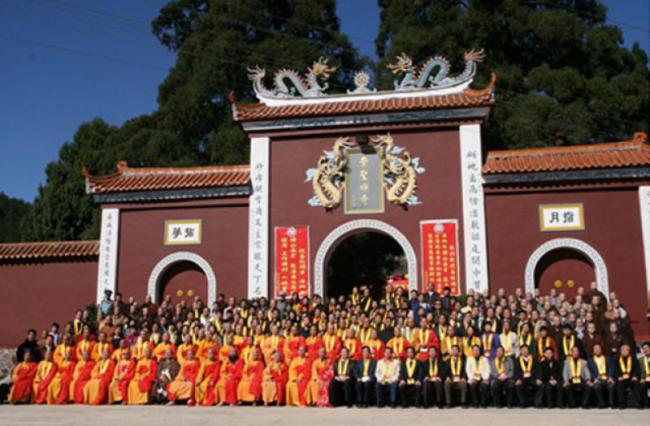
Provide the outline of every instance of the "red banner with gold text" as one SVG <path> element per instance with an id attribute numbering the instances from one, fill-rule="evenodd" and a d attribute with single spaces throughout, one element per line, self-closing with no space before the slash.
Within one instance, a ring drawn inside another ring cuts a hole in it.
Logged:
<path id="1" fill-rule="evenodd" d="M 294 226 L 290 227 L 275 227 L 275 298 L 279 297 L 282 292 L 286 292 L 287 296 L 296 291 L 300 295 L 308 295 L 310 291 L 309 274 L 309 230 L 307 226 Z"/>
<path id="2" fill-rule="evenodd" d="M 421 256 L 423 268 L 423 288 L 428 289 L 432 286 L 434 291 L 441 292 L 447 285 L 451 290 L 451 295 L 458 295 L 460 290 L 458 240 L 458 220 L 431 220 L 420 222 L 421 244 Z"/>

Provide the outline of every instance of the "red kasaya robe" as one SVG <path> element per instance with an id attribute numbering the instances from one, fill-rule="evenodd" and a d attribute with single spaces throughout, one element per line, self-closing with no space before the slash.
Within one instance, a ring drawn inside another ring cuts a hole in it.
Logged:
<path id="1" fill-rule="evenodd" d="M 99 383 L 97 395 L 94 401 L 88 401 L 89 404 L 93 405 L 97 405 L 106 404 L 108 397 L 108 390 L 113 377 L 115 366 L 115 362 L 110 359 L 106 361 L 100 361 L 96 364 L 95 369 L 99 375 Z"/>
<path id="2" fill-rule="evenodd" d="M 64 361 L 59 365 L 57 373 L 60 377 L 60 389 L 58 395 L 56 395 L 55 404 L 65 404 L 69 402 L 69 397 L 70 385 L 73 379 L 74 375 L 75 366 L 75 362 L 71 361 Z"/>
<path id="3" fill-rule="evenodd" d="M 203 364 L 196 380 L 195 400 L 197 405 L 204 406 L 211 406 L 216 404 L 217 400 L 216 385 L 219 379 L 219 377 L 221 366 L 219 362 L 206 360 Z"/>
<path id="4" fill-rule="evenodd" d="M 8 400 L 13 403 L 22 402 L 29 402 L 32 395 L 32 384 L 37 371 L 37 363 L 33 362 L 20 362 L 15 368 L 12 375 L 13 383 Z"/>
<path id="5" fill-rule="evenodd" d="M 194 396 L 194 392 L 196 380 L 201 368 L 201 362 L 197 358 L 190 361 L 188 360 L 182 367 L 179 373 L 172 383 L 167 385 L 168 395 L 169 401 L 174 401 L 177 399 L 185 399 L 192 403 Z"/>
<path id="6" fill-rule="evenodd" d="M 36 376 L 34 380 L 32 402 L 36 404 L 45 404 L 47 401 L 47 392 L 51 382 L 56 374 L 58 366 L 52 361 L 43 360 L 39 363 Z"/>
<path id="7" fill-rule="evenodd" d="M 120 360 L 117 364 L 114 371 L 114 378 L 117 382 L 117 388 L 122 399 L 120 399 L 124 402 L 128 401 L 128 387 L 130 382 L 133 378 L 135 374 L 135 362 L 132 360 Z"/>
<path id="8" fill-rule="evenodd" d="M 223 390 L 223 398 L 221 398 L 221 402 L 231 405 L 237 404 L 237 388 L 243 373 L 244 361 L 240 359 L 233 363 L 229 360 L 228 360 L 222 364 L 222 368 L 220 380 Z"/>
<path id="9" fill-rule="evenodd" d="M 83 404 L 84 400 L 84 388 L 90 379 L 91 379 L 92 371 L 95 365 L 94 361 L 79 361 L 75 367 L 72 383 L 71 381 L 71 399 L 77 404 Z"/>

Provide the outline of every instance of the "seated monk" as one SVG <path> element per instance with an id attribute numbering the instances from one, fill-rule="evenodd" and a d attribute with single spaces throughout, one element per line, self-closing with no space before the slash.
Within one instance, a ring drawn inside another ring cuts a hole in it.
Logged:
<path id="1" fill-rule="evenodd" d="M 46 403 L 48 389 L 55 375 L 56 375 L 57 367 L 53 360 L 53 351 L 47 350 L 45 354 L 44 359 L 40 362 L 38 364 L 36 375 L 33 382 L 33 387 L 32 402 L 36 404 L 42 404 Z"/>
<path id="2" fill-rule="evenodd" d="M 158 362 L 157 366 L 156 379 L 153 384 L 150 393 L 150 399 L 152 403 L 164 403 L 168 402 L 168 394 L 167 389 L 169 385 L 175 378 L 178 374 L 180 370 L 180 365 L 176 359 L 175 351 L 173 347 L 168 347 L 166 351 Z"/>
<path id="3" fill-rule="evenodd" d="M 195 404 L 201 406 L 211 406 L 217 403 L 216 385 L 219 379 L 220 369 L 221 367 L 219 362 L 216 357 L 217 350 L 213 348 L 208 350 L 205 362 L 202 364 L 201 369 L 196 380 L 195 395 Z"/>
<path id="4" fill-rule="evenodd" d="M 232 406 L 236 404 L 237 400 L 237 390 L 238 384 L 242 376 L 244 364 L 243 360 L 239 359 L 237 350 L 235 346 L 230 346 L 229 350 L 229 354 L 226 360 L 222 362 L 220 376 L 217 386 L 219 405 L 227 404 Z"/>
<path id="5" fill-rule="evenodd" d="M 261 359 L 260 350 L 254 346 L 251 350 L 250 357 L 245 364 L 242 376 L 237 389 L 237 397 L 238 403 L 245 402 L 249 402 L 255 405 L 261 400 L 263 372 L 264 372 L 264 363 Z"/>
<path id="6" fill-rule="evenodd" d="M 70 384 L 73 379 L 73 375 L 75 367 L 75 362 L 72 360 L 74 355 L 72 350 L 64 351 L 62 361 L 58 364 L 57 371 L 48 389 L 46 399 L 48 404 L 66 404 L 69 399 Z"/>
<path id="7" fill-rule="evenodd" d="M 306 406 L 307 404 L 306 397 L 307 389 L 311 375 L 311 366 L 306 357 L 306 348 L 304 345 L 299 348 L 297 356 L 290 363 L 288 374 L 288 381 L 286 387 L 286 406 Z"/>
<path id="8" fill-rule="evenodd" d="M 73 375 L 73 379 L 70 385 L 70 391 L 69 400 L 77 404 L 83 404 L 84 400 L 84 389 L 86 385 L 91 378 L 92 373 L 95 363 L 91 358 L 90 352 L 84 350 L 80 355 L 80 361 L 76 364 Z"/>
<path id="9" fill-rule="evenodd" d="M 319 351 L 318 358 L 312 362 L 310 378 L 305 398 L 308 405 L 316 405 L 319 398 L 320 389 L 325 388 L 329 389 L 329 380 L 326 384 L 322 381 L 328 377 L 326 372 L 332 368 L 332 361 L 327 356 L 327 351 L 325 347 L 322 347 Z"/>
<path id="10" fill-rule="evenodd" d="M 262 399 L 265 406 L 267 406 L 273 403 L 279 406 L 284 404 L 286 384 L 288 379 L 288 366 L 283 362 L 281 353 L 278 349 L 272 352 L 271 358 L 264 371 L 262 386 Z"/>
<path id="11" fill-rule="evenodd" d="M 23 362 L 19 363 L 14 369 L 12 375 L 13 384 L 9 396 L 8 401 L 13 404 L 22 403 L 30 403 L 32 396 L 32 385 L 37 372 L 37 364 L 33 360 L 32 352 L 26 351 L 24 354 Z"/>
<path id="12" fill-rule="evenodd" d="M 128 400 L 128 387 L 130 382 L 133 378 L 135 373 L 135 363 L 131 358 L 130 348 L 126 347 L 120 352 L 121 358 L 115 366 L 113 378 L 109 386 L 108 401 L 109 404 L 118 403 L 126 404 Z"/>
<path id="13" fill-rule="evenodd" d="M 91 373 L 91 377 L 84 388 L 83 393 L 84 404 L 98 405 L 106 404 L 108 399 L 108 389 L 114 374 L 115 363 L 111 358 L 111 348 L 105 345 L 102 352 Z"/>
<path id="14" fill-rule="evenodd" d="M 135 374 L 128 387 L 128 398 L 127 403 L 130 405 L 140 405 L 149 403 L 149 393 L 156 377 L 157 367 L 157 362 L 152 356 L 152 349 L 148 346 L 144 346 L 142 349 L 142 354 L 135 368 Z"/>
<path id="15" fill-rule="evenodd" d="M 176 378 L 168 385 L 167 389 L 169 402 L 168 405 L 173 405 L 178 401 L 187 401 L 187 405 L 194 406 L 194 390 L 197 377 L 201 368 L 201 361 L 194 356 L 194 351 L 191 349 L 186 352 L 185 362 Z"/>
<path id="16" fill-rule="evenodd" d="M 165 356 L 168 350 L 172 351 L 173 358 L 176 358 L 176 347 L 172 342 L 171 344 L 170 335 L 167 331 L 162 334 L 162 341 L 158 344 L 154 350 L 153 354 L 157 361 L 160 363 Z"/>

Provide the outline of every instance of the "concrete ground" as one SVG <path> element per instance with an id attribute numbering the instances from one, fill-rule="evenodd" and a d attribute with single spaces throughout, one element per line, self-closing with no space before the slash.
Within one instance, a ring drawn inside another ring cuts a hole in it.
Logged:
<path id="1" fill-rule="evenodd" d="M 229 425 L 245 426 L 278 425 L 285 426 L 298 425 L 302 426 L 375 425 L 398 425 L 402 426 L 422 424 L 466 425 L 489 426 L 493 425 L 554 426 L 650 426 L 650 410 L 585 410 L 483 409 L 435 409 L 421 410 L 413 408 L 407 409 L 356 409 L 338 408 L 334 409 L 259 407 L 188 407 L 144 406 L 140 407 L 120 406 L 16 406 L 0 405 L 0 425 L 15 426 L 62 426 L 87 425 L 96 426 L 167 425 Z"/>

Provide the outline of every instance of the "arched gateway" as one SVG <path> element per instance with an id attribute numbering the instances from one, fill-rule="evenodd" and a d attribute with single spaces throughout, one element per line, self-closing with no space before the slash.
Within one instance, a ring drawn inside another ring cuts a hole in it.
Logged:
<path id="1" fill-rule="evenodd" d="M 204 258 L 197 254 L 191 252 L 181 251 L 169 255 L 160 260 L 153 269 L 149 277 L 147 291 L 148 296 L 150 296 L 155 303 L 159 303 L 159 287 L 161 279 L 167 270 L 174 265 L 180 262 L 191 262 L 200 268 L 203 272 L 207 280 L 208 290 L 208 304 L 211 305 L 216 299 L 216 288 L 217 284 L 216 277 L 212 268 L 208 262 Z"/>

